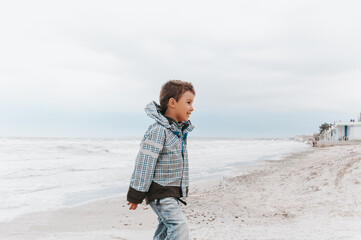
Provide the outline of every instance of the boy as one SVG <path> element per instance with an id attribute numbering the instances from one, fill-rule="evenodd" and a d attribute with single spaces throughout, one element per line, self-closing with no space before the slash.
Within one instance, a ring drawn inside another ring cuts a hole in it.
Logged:
<path id="1" fill-rule="evenodd" d="M 154 102 L 149 103 L 145 109 L 147 115 L 156 121 L 154 124 L 150 125 L 141 143 L 139 152 L 136 159 L 135 168 L 130 181 L 130 186 L 127 197 L 129 209 L 134 211 L 144 198 L 149 205 L 158 216 L 158 226 L 154 235 L 154 239 L 176 239 L 178 240 L 189 239 L 189 230 L 187 221 L 181 210 L 180 203 L 186 204 L 181 198 L 187 196 L 189 183 L 189 175 L 187 146 L 187 134 L 194 128 L 188 119 L 193 109 L 192 105 L 195 94 L 192 84 L 178 80 L 173 80 L 165 83 L 162 87 L 160 94 L 160 106 Z"/>

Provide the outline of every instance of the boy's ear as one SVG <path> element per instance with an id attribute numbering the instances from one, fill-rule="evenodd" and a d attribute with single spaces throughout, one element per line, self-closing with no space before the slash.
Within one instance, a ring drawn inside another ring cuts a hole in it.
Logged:
<path id="1" fill-rule="evenodd" d="M 168 102 L 168 107 L 174 108 L 177 101 L 173 98 L 170 98 Z"/>

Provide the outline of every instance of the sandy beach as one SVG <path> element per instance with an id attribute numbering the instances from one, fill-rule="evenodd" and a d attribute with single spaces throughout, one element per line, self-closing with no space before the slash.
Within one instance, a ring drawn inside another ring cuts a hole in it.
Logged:
<path id="1" fill-rule="evenodd" d="M 346 239 L 361 239 L 361 150 L 360 143 L 350 143 L 346 145 L 328 145 L 289 155 L 280 161 L 264 161 L 254 166 L 240 167 L 234 171 L 239 175 L 192 185 L 188 205 L 182 208 L 188 218 L 191 231 L 191 239 Z M 0 222 L 0 239 L 109 239 L 152 239 L 153 233 L 157 224 L 156 214 L 145 204 L 140 205 L 136 211 L 129 211 L 124 195 L 85 204 L 79 206 L 52 211 L 27 214 L 8 222 Z"/>

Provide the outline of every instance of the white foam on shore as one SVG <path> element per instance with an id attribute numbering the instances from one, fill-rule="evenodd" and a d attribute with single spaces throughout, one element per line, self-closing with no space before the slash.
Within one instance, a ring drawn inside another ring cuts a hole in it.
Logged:
<path id="1" fill-rule="evenodd" d="M 66 139 L 44 138 L 1 138 L 0 146 L 0 221 L 8 221 L 15 217 L 26 213 L 51 210 L 63 207 L 81 204 L 86 202 L 118 195 L 126 192 L 134 165 L 134 160 L 138 151 L 140 139 Z M 305 143 L 290 141 L 278 141 L 223 139 L 189 139 L 188 144 L 192 182 L 229 174 L 235 167 L 245 164 L 251 164 L 258 160 L 278 160 L 285 154 L 306 149 Z"/>

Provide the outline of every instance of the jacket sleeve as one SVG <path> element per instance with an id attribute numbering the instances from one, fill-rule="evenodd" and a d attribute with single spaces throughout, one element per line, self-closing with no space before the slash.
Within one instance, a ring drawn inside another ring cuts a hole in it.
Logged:
<path id="1" fill-rule="evenodd" d="M 160 153 L 162 151 L 165 139 L 165 130 L 163 126 L 157 125 L 154 127 L 149 129 L 146 133 L 140 145 L 140 149 L 136 158 L 135 167 L 130 181 L 130 185 L 129 190 L 127 196 L 127 200 L 132 203 L 141 203 L 145 197 L 149 189 L 153 179 L 155 167 Z"/>

